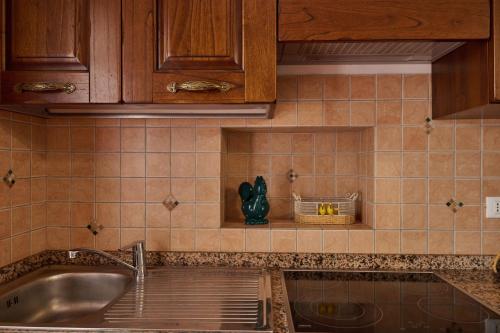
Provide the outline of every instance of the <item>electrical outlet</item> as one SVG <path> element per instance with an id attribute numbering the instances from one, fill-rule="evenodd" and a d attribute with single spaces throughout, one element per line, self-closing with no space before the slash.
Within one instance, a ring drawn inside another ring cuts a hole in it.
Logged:
<path id="1" fill-rule="evenodd" d="M 486 216 L 488 218 L 500 218 L 500 197 L 486 197 L 487 201 Z"/>

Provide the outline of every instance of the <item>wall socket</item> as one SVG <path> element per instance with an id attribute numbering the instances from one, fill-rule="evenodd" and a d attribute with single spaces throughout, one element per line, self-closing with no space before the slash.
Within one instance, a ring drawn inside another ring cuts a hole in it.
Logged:
<path id="1" fill-rule="evenodd" d="M 486 200 L 487 205 L 486 208 L 486 217 L 489 218 L 500 218 L 500 197 L 487 197 Z"/>

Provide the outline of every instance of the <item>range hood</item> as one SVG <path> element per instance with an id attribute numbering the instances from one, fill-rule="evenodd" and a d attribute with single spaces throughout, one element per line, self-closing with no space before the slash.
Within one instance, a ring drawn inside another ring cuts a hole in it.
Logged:
<path id="1" fill-rule="evenodd" d="M 290 43 L 279 43 L 278 50 L 278 63 L 281 65 L 316 65 L 365 63 L 370 64 L 390 64 L 413 63 L 431 63 L 440 58 L 453 51 L 464 44 L 464 42 L 458 41 L 449 42 L 443 41 L 374 41 L 370 42 L 312 42 Z"/>
<path id="2" fill-rule="evenodd" d="M 249 118 L 264 119 L 272 117 L 274 110 L 274 104 L 125 104 L 82 104 L 77 106 L 69 104 L 65 105 L 54 104 L 49 106 L 29 105 L 2 105 L 1 108 L 7 110 L 46 118 L 57 117 L 79 117 L 110 118 L 118 117 L 121 118 L 128 117 L 132 118 L 136 117 L 145 118 Z"/>

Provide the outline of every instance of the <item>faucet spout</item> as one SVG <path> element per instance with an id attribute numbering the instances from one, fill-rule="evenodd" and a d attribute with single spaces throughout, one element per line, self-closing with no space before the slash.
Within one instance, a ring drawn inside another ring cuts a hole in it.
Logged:
<path id="1" fill-rule="evenodd" d="M 146 263 L 145 256 L 144 241 L 138 241 L 119 250 L 123 250 L 132 249 L 133 259 L 133 266 L 117 257 L 110 254 L 106 252 L 100 250 L 88 248 L 79 248 L 73 249 L 68 251 L 68 255 L 69 259 L 75 259 L 79 253 L 91 253 L 99 255 L 104 257 L 129 269 L 133 271 L 137 278 L 141 279 L 145 277 L 146 271 Z"/>

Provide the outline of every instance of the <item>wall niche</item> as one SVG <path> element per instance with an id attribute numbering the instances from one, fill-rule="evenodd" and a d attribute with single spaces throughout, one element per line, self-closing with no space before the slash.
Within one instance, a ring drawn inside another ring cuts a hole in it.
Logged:
<path id="1" fill-rule="evenodd" d="M 333 229 L 371 229 L 371 214 L 367 212 L 373 207 L 369 195 L 369 184 L 373 182 L 373 128 L 287 128 L 271 129 L 227 128 L 223 130 L 222 155 L 222 205 L 223 227 L 298 228 Z M 295 223 L 293 217 L 294 201 L 292 193 L 296 193 L 303 197 L 342 197 L 347 193 L 359 192 L 355 225 L 306 225 Z M 256 176 L 263 176 L 267 185 L 267 197 L 270 204 L 269 225 L 255 226 L 245 226 L 238 189 L 242 182 L 247 181 L 253 184 Z M 291 169 L 299 176 L 291 183 L 288 176 Z"/>

